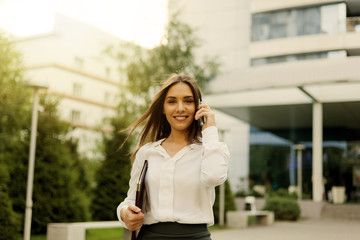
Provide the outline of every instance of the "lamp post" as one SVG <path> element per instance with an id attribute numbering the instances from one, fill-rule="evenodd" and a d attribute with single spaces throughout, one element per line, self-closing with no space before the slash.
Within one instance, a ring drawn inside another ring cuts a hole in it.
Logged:
<path id="1" fill-rule="evenodd" d="M 33 205 L 32 198 L 33 188 L 34 170 L 35 162 L 36 140 L 37 130 L 38 114 L 39 94 L 39 90 L 48 88 L 47 86 L 31 83 L 27 83 L 24 85 L 31 88 L 34 90 L 33 105 L 32 118 L 31 129 L 31 133 L 29 153 L 28 175 L 27 182 L 26 205 L 25 217 L 24 230 L 24 240 L 30 240 L 31 230 L 32 206 Z"/>
<path id="2" fill-rule="evenodd" d="M 219 224 L 220 226 L 224 226 L 225 212 L 225 183 L 224 183 L 219 186 Z M 220 137 L 221 141 L 224 141 L 224 137 L 226 130 L 221 129 L 220 131 L 219 129 Z"/>
<path id="3" fill-rule="evenodd" d="M 302 198 L 302 150 L 306 149 L 305 148 L 305 146 L 300 144 L 296 144 L 295 146 L 294 144 L 294 149 L 297 150 L 297 176 L 298 194 L 298 199 L 301 200 Z"/>

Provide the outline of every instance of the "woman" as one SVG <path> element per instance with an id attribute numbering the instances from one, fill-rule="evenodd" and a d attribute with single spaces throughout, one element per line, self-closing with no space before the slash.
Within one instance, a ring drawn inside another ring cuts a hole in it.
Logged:
<path id="1" fill-rule="evenodd" d="M 139 147 L 132 156 L 133 164 L 131 173 L 130 186 L 127 197 L 117 208 L 117 215 L 122 225 L 131 231 L 141 229 L 137 239 L 189 239 L 210 240 L 210 234 L 206 226 L 213 225 L 214 221 L 212 208 L 215 198 L 215 186 L 222 184 L 227 177 L 229 154 L 227 147 L 224 143 L 219 142 L 218 133 L 215 122 L 215 115 L 208 105 L 200 102 L 201 96 L 200 90 L 194 79 L 183 73 L 171 75 L 165 82 L 145 114 L 129 127 L 131 129 L 130 136 L 141 123 L 145 122 L 145 126 L 141 132 Z M 136 187 L 136 183 L 145 160 L 148 160 L 149 165 L 145 181 L 146 188 L 147 202 L 144 210 L 134 207 Z M 198 121 L 203 116 L 206 120 L 200 129 Z"/>

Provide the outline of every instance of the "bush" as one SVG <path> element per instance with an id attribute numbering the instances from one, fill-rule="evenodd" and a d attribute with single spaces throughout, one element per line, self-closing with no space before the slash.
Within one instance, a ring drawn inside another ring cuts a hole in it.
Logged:
<path id="1" fill-rule="evenodd" d="M 280 197 L 276 196 L 278 197 L 270 197 L 266 199 L 264 210 L 273 211 L 275 215 L 275 219 L 278 220 L 285 220 L 296 221 L 300 216 L 300 209 L 299 205 L 296 200 L 286 197 Z"/>
<path id="2" fill-rule="evenodd" d="M 290 192 L 286 189 L 282 188 L 278 189 L 277 191 L 273 191 L 269 193 L 269 197 L 279 197 L 288 198 L 296 200 L 298 197 L 297 193 L 293 192 L 294 193 L 288 193 Z"/>

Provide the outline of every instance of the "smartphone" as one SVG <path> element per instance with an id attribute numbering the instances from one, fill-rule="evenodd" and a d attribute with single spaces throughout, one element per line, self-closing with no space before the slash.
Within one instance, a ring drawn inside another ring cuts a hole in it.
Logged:
<path id="1" fill-rule="evenodd" d="M 198 121 L 198 122 L 200 128 L 201 130 L 201 128 L 206 122 L 206 118 L 204 117 L 200 117 Z M 201 99 L 199 99 L 198 104 L 199 106 L 201 102 Z"/>

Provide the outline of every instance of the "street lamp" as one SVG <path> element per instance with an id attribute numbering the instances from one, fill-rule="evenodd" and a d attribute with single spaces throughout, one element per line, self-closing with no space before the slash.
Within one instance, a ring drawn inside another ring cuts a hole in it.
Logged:
<path id="1" fill-rule="evenodd" d="M 31 131 L 30 145 L 29 154 L 28 177 L 27 182 L 26 205 L 25 217 L 24 232 L 24 240 L 30 240 L 31 230 L 32 206 L 33 205 L 32 198 L 33 188 L 34 170 L 35 162 L 36 140 L 37 130 L 38 114 L 39 94 L 39 90 L 43 89 L 47 89 L 48 87 L 43 85 L 32 83 L 26 83 L 25 86 L 32 88 L 34 91 L 32 116 Z"/>
<path id="2" fill-rule="evenodd" d="M 296 144 L 295 146 L 294 144 L 294 149 L 297 150 L 297 176 L 298 194 L 298 199 L 301 200 L 302 198 L 302 150 L 306 149 L 305 148 L 305 146 L 300 144 Z"/>
<path id="3" fill-rule="evenodd" d="M 219 225 L 222 226 L 224 225 L 225 213 L 225 183 L 224 183 L 219 186 Z M 220 129 L 219 132 L 220 136 L 220 140 L 223 141 L 224 141 L 225 132 L 228 130 Z"/>

